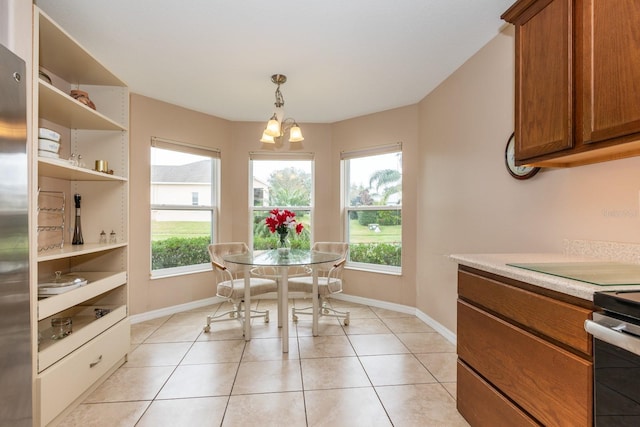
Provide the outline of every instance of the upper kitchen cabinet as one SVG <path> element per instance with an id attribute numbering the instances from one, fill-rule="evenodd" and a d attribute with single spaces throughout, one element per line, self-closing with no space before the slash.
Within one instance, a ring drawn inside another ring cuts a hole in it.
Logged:
<path id="1" fill-rule="evenodd" d="M 640 42 L 640 4 L 633 0 L 520 0 L 501 16 L 516 27 L 516 78 L 515 109 L 516 163 L 553 167 L 574 166 L 633 156 L 640 155 Z"/>
<path id="2" fill-rule="evenodd" d="M 596 143 L 618 138 L 631 137 L 621 142 L 640 138 L 640 2 L 633 0 L 591 0 L 582 2 L 582 17 L 577 50 L 580 61 L 580 68 L 576 70 L 581 84 L 580 90 L 576 94 L 582 98 L 577 100 L 581 108 L 581 125 L 582 141 L 587 144 Z"/>
<path id="3" fill-rule="evenodd" d="M 522 1 L 517 3 L 503 15 L 504 19 L 515 24 L 516 30 L 516 90 L 515 94 L 516 104 L 516 161 L 552 154 L 571 148 L 573 144 L 572 64 L 570 60 L 572 55 L 571 6 L 571 0 L 553 0 L 551 1 Z"/>

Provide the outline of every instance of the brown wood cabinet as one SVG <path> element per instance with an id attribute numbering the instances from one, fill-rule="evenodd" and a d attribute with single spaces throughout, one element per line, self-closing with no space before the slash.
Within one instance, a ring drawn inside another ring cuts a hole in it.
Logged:
<path id="1" fill-rule="evenodd" d="M 640 4 L 635 0 L 520 0 L 501 16 L 516 27 L 516 80 L 515 109 L 516 163 L 560 167 L 579 165 L 632 156 L 640 155 L 640 31 Z"/>
<path id="2" fill-rule="evenodd" d="M 589 337 L 583 329 L 583 322 L 591 316 L 593 307 L 591 302 L 540 288 L 535 286 L 470 268 L 461 265 L 458 276 L 458 329 L 457 333 L 458 369 L 457 407 L 460 412 L 472 426 L 518 425 L 575 426 L 592 426 L 593 389 L 592 384 L 592 349 Z"/>

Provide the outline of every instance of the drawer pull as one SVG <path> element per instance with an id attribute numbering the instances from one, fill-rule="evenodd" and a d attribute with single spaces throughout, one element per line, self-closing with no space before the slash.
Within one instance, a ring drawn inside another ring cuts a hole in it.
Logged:
<path id="1" fill-rule="evenodd" d="M 100 355 L 96 361 L 90 363 L 89 366 L 91 368 L 92 368 L 99 364 L 102 360 L 103 355 Z"/>

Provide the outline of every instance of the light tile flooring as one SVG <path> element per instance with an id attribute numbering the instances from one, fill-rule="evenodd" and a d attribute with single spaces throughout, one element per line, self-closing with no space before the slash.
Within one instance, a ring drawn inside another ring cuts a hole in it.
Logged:
<path id="1" fill-rule="evenodd" d="M 297 324 L 290 321 L 290 352 L 282 354 L 275 299 L 255 301 L 260 309 L 270 309 L 270 324 L 255 318 L 252 324 L 252 341 L 244 342 L 239 321 L 216 322 L 208 334 L 202 330 L 207 313 L 228 309 L 228 304 L 220 304 L 132 325 L 132 350 L 127 361 L 77 408 L 62 421 L 63 426 L 135 426 L 139 427 L 222 426 L 468 426 L 456 410 L 455 347 L 417 317 L 383 309 L 334 300 L 332 306 L 351 311 L 351 324 L 345 328 L 334 318 L 321 317 L 319 337 L 312 337 L 310 316 L 302 316 Z M 305 301 L 291 300 L 290 304 L 307 305 Z"/>

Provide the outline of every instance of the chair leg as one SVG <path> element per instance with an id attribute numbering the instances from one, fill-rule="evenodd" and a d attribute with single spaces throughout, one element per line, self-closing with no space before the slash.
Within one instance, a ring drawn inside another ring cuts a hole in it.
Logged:
<path id="1" fill-rule="evenodd" d="M 243 300 L 233 304 L 232 310 L 216 315 L 208 315 L 206 323 L 202 330 L 207 333 L 211 331 L 211 323 L 215 322 L 231 320 L 239 320 L 242 326 L 243 334 L 244 336 L 244 322 L 247 320 L 244 318 L 243 307 Z M 259 311 L 261 310 L 249 310 L 252 314 L 249 318 L 254 318 L 263 317 L 265 323 L 269 323 L 270 318 L 269 314 L 269 310 Z M 222 317 L 228 317 L 225 319 Z"/>
<path id="2" fill-rule="evenodd" d="M 270 318 L 269 317 L 269 310 L 259 311 L 261 310 L 250 310 L 251 313 L 257 313 L 254 315 L 249 316 L 252 318 L 256 318 L 263 317 L 265 323 L 269 323 Z"/>
<path id="3" fill-rule="evenodd" d="M 321 309 L 321 313 L 325 316 L 329 316 L 343 319 L 344 326 L 348 326 L 350 322 L 350 311 L 340 311 L 328 306 L 328 301 L 324 298 L 322 298 Z"/>
<path id="4" fill-rule="evenodd" d="M 213 316 L 209 315 L 207 317 L 207 322 L 203 329 L 205 333 L 206 333 L 210 332 L 211 329 L 210 324 L 211 326 L 212 317 Z"/>
<path id="5" fill-rule="evenodd" d="M 326 298 L 321 298 L 320 306 L 319 311 L 319 316 L 325 316 L 334 317 L 339 319 L 343 319 L 343 325 L 348 326 L 350 322 L 350 312 L 346 311 L 344 312 L 331 308 L 328 304 Z M 292 313 L 293 321 L 297 323 L 298 319 L 297 314 L 305 314 L 312 315 L 312 306 L 296 309 L 294 306 L 292 309 Z"/>

